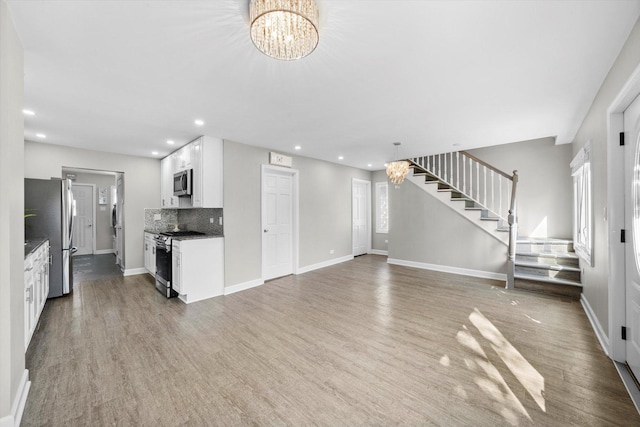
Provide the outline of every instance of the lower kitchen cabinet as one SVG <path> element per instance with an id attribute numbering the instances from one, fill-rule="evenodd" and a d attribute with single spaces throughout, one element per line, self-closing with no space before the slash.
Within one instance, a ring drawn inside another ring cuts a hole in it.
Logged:
<path id="1" fill-rule="evenodd" d="M 50 262 L 49 251 L 49 241 L 47 240 L 36 249 L 25 257 L 24 264 L 24 283 L 25 287 L 24 320 L 24 331 L 25 353 L 27 349 L 38 322 L 39 318 L 46 303 L 49 292 L 49 268 Z"/>
<path id="2" fill-rule="evenodd" d="M 187 239 L 181 240 L 174 239 L 172 243 L 172 288 L 179 293 L 179 297 L 185 304 L 223 295 L 224 289 L 224 238 L 220 237 L 208 238 Z"/>
<path id="3" fill-rule="evenodd" d="M 145 232 L 144 235 L 144 267 L 151 275 L 155 277 L 156 267 L 156 246 L 153 233 Z"/>

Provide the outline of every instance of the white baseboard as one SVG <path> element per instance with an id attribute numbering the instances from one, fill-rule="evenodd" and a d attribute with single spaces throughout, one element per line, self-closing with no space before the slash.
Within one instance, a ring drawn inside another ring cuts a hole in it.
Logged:
<path id="1" fill-rule="evenodd" d="M 373 249 L 369 251 L 369 254 L 381 255 L 388 256 L 388 251 L 384 250 L 381 250 Z"/>
<path id="2" fill-rule="evenodd" d="M 392 264 L 429 270 L 461 275 L 498 280 L 506 281 L 506 274 L 469 269 L 425 263 L 403 260 L 388 258 L 387 263 Z"/>
<path id="3" fill-rule="evenodd" d="M 306 273 L 318 269 L 353 260 L 353 255 L 349 255 L 333 259 L 303 267 L 299 267 L 297 270 L 296 275 Z"/>
<path id="4" fill-rule="evenodd" d="M 115 254 L 114 250 L 112 249 L 104 249 L 102 250 L 96 250 L 94 253 L 94 255 L 114 254 Z"/>
<path id="5" fill-rule="evenodd" d="M 123 275 L 126 276 L 130 276 L 135 275 L 144 274 L 148 273 L 148 270 L 146 268 L 142 267 L 141 268 L 127 269 L 124 270 Z"/>
<path id="6" fill-rule="evenodd" d="M 19 387 L 12 405 L 11 415 L 6 416 L 0 419 L 0 427 L 16 427 L 20 425 L 31 383 L 29 380 L 29 372 L 26 368 L 23 373 Z"/>
<path id="7" fill-rule="evenodd" d="M 610 357 L 610 344 L 607 335 L 604 331 L 588 301 L 582 292 L 580 299 L 580 301 L 586 314 L 599 341 L 602 348 L 606 355 Z"/>
<path id="8" fill-rule="evenodd" d="M 255 287 L 265 284 L 262 279 L 256 279 L 251 281 L 228 286 L 224 288 L 224 295 L 227 295 L 246 290 Z"/>

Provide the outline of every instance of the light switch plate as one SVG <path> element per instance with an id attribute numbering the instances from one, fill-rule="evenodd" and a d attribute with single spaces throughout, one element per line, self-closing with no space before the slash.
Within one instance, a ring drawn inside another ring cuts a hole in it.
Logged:
<path id="1" fill-rule="evenodd" d="M 214 222 L 214 218 L 212 217 L 210 217 L 210 223 L 213 223 Z"/>
<path id="2" fill-rule="evenodd" d="M 154 214 L 154 220 L 156 221 L 160 221 L 161 219 L 161 214 Z"/>
<path id="3" fill-rule="evenodd" d="M 219 217 L 219 225 L 222 226 L 223 222 L 223 221 L 222 217 Z"/>

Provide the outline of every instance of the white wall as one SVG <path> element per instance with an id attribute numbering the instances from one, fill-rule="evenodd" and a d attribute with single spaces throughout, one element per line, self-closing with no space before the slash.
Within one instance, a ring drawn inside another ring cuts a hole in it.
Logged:
<path id="1" fill-rule="evenodd" d="M 609 278 L 609 268 L 608 245 L 617 243 L 608 233 L 605 212 L 607 205 L 607 110 L 633 72 L 640 65 L 640 19 L 635 25 L 626 43 L 604 81 L 589 111 L 577 133 L 572 145 L 574 155 L 585 145 L 587 141 L 591 140 L 591 159 L 593 194 L 594 245 L 592 256 L 593 267 L 581 261 L 581 267 L 585 270 L 582 279 L 584 296 L 589 303 L 605 333 L 609 330 L 609 310 L 608 306 Z"/>
<path id="2" fill-rule="evenodd" d="M 293 169 L 299 170 L 299 232 L 299 266 L 303 267 L 346 256 L 352 254 L 351 224 L 351 178 L 371 180 L 370 172 L 309 158 L 293 156 Z M 224 145 L 225 286 L 231 286 L 261 279 L 262 252 L 261 247 L 262 232 L 261 227 L 261 165 L 268 164 L 269 150 L 257 147 L 226 141 Z"/>
<path id="3" fill-rule="evenodd" d="M 144 267 L 143 250 L 144 208 L 158 207 L 160 199 L 160 160 L 73 148 L 27 141 L 25 145 L 25 177 L 30 178 L 48 179 L 52 177 L 62 177 L 62 167 L 124 172 L 125 186 L 125 205 L 124 209 L 125 221 L 125 263 L 126 271 Z"/>
<path id="4" fill-rule="evenodd" d="M 453 211 L 441 201 L 417 186 L 412 182 L 407 180 L 397 188 L 393 185 L 389 185 L 390 209 L 390 226 L 388 256 L 393 259 L 460 269 L 474 270 L 494 274 L 506 274 L 507 249 L 505 245 Z"/>
<path id="5" fill-rule="evenodd" d="M 24 337 L 24 225 L 23 138 L 24 133 L 22 112 L 23 104 L 23 50 L 12 21 L 7 5 L 4 1 L 0 1 L 0 425 L 10 425 L 15 422 L 12 408 L 16 405 L 22 380 L 25 376 Z"/>
<path id="6" fill-rule="evenodd" d="M 572 182 L 569 164 L 573 158 L 571 144 L 555 145 L 554 137 L 539 139 L 470 150 L 469 153 L 509 174 L 517 169 L 519 176 L 517 191 L 518 213 L 518 235 L 526 237 L 539 237 L 572 238 Z"/>

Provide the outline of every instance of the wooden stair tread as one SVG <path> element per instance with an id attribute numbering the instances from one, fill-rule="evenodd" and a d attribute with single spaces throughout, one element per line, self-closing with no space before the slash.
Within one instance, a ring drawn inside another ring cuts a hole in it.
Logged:
<path id="1" fill-rule="evenodd" d="M 547 270 L 562 271 L 570 271 L 579 272 L 582 270 L 578 267 L 571 266 L 550 264 L 531 262 L 516 260 L 514 265 L 518 266 L 543 269 Z"/>
<path id="2" fill-rule="evenodd" d="M 578 259 L 578 255 L 573 252 L 567 252 L 563 253 L 559 252 L 558 253 L 550 252 L 517 252 L 516 256 L 517 255 L 534 257 L 557 258 Z"/>
<path id="3" fill-rule="evenodd" d="M 542 282 L 549 283 L 557 285 L 564 285 L 578 287 L 582 288 L 582 283 L 570 280 L 553 278 L 544 276 L 522 273 L 515 273 L 514 278 L 519 279 L 527 280 L 537 282 Z"/>
<path id="4" fill-rule="evenodd" d="M 518 238 L 516 243 L 519 244 L 572 244 L 574 241 L 566 239 L 548 238 Z"/>

